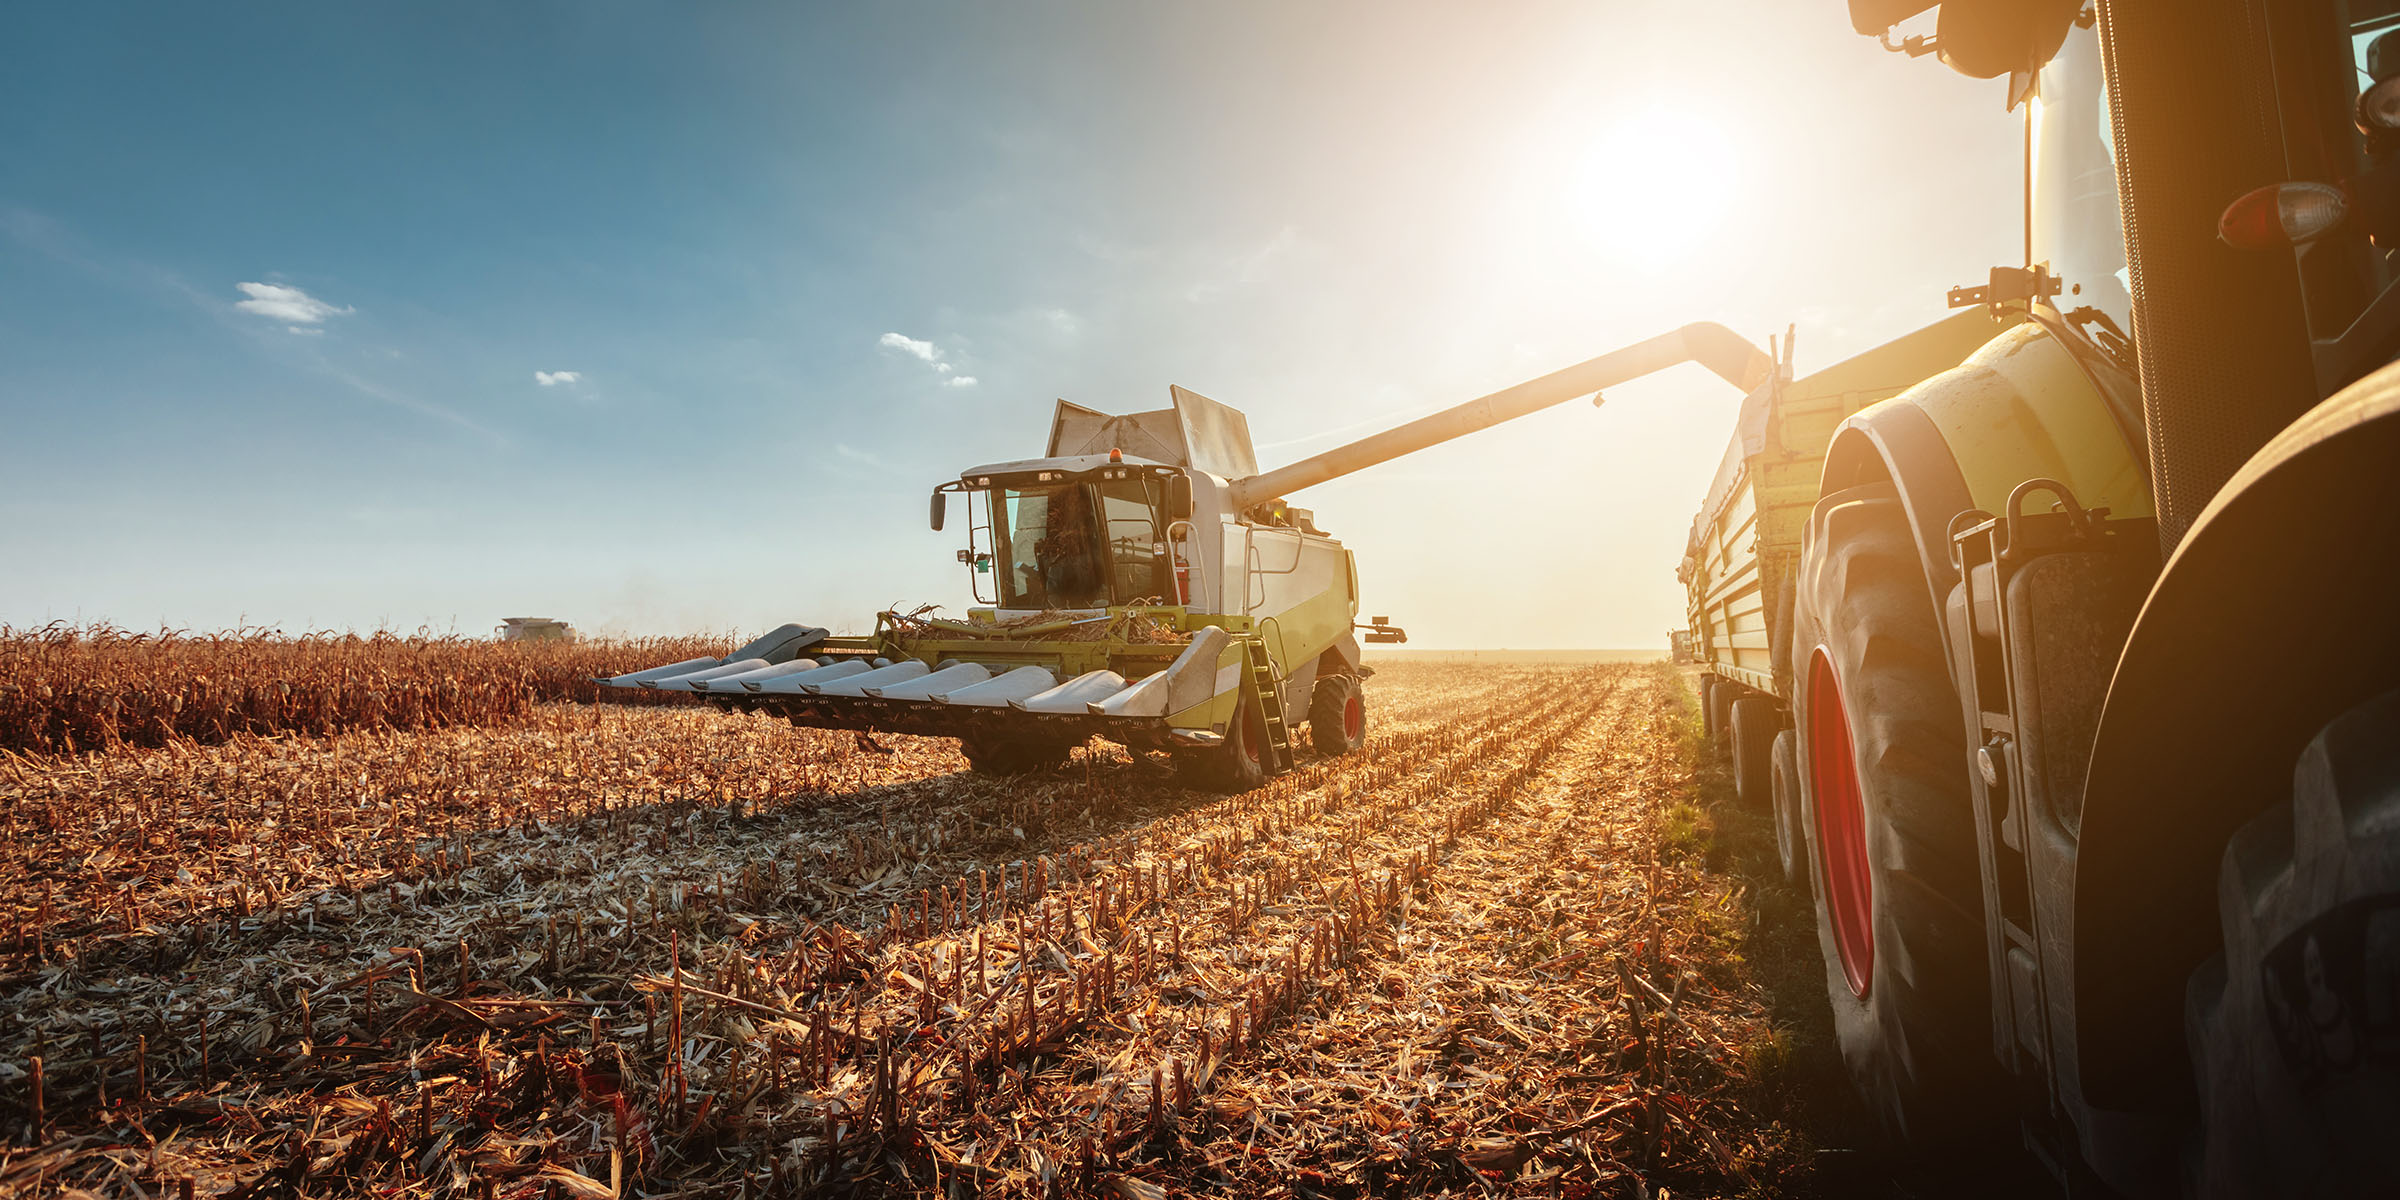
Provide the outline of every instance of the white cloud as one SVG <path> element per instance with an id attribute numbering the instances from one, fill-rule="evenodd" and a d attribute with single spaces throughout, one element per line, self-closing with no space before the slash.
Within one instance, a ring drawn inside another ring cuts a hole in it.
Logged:
<path id="1" fill-rule="evenodd" d="M 978 382 L 976 377 L 956 374 L 954 365 L 946 361 L 946 353 L 931 341 L 912 338 L 897 332 L 886 332 L 878 340 L 878 345 L 904 353 L 929 365 L 941 378 L 941 385 L 949 387 L 972 387 Z"/>
<path id="2" fill-rule="evenodd" d="M 297 287 L 257 282 L 240 282 L 235 286 L 249 298 L 235 303 L 237 309 L 284 323 L 295 333 L 304 332 L 299 326 L 316 326 L 330 316 L 345 315 L 355 311 L 351 306 L 337 306 L 312 296 Z"/>
<path id="3" fill-rule="evenodd" d="M 536 381 L 541 387 L 551 387 L 563 384 L 574 384 L 580 381 L 582 375 L 576 371 L 563 371 L 551 372 L 536 370 L 533 375 Z"/>
<path id="4" fill-rule="evenodd" d="M 939 364 L 945 355 L 930 341 L 913 339 L 896 332 L 886 332 L 879 339 L 878 344 L 884 347 L 902 351 L 928 363 Z"/>
<path id="5" fill-rule="evenodd" d="M 325 331 L 321 328 L 292 325 L 287 327 L 287 332 L 298 335 L 309 336 L 321 336 Z"/>

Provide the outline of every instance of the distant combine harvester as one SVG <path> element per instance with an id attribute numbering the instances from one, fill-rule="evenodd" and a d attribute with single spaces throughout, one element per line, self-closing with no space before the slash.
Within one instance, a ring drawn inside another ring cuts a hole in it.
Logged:
<path id="1" fill-rule="evenodd" d="M 545 617 L 506 617 L 496 629 L 498 639 L 505 642 L 537 642 L 570 640 L 575 636 L 572 627 L 567 622 Z"/>

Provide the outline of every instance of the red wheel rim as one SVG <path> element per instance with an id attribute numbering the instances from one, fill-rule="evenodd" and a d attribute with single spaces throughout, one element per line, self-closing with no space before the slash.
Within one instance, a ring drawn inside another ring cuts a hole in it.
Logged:
<path id="1" fill-rule="evenodd" d="M 1347 699 L 1343 717 L 1343 727 L 1346 740 L 1353 743 L 1357 742 L 1363 734 L 1364 718 L 1362 698 L 1354 694 Z"/>
<path id="2" fill-rule="evenodd" d="M 1851 991 L 1862 999 L 1868 994 L 1873 963 L 1872 888 L 1864 837 L 1864 815 L 1853 746 L 1838 678 L 1829 658 L 1821 648 L 1813 657 L 1807 695 L 1810 775 L 1826 899 L 1841 967 Z"/>

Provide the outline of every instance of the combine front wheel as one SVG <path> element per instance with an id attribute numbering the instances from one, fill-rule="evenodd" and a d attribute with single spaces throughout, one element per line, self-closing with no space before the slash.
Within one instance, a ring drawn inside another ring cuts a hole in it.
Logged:
<path id="1" fill-rule="evenodd" d="M 1181 752 L 1189 785 L 1204 790 L 1228 793 L 1246 792 L 1263 785 L 1268 777 L 1265 758 L 1267 737 L 1263 717 L 1254 698 L 1244 689 L 1234 721 L 1230 722 L 1223 740 L 1211 748 Z"/>
<path id="2" fill-rule="evenodd" d="M 2400 1194 L 2400 1155 L 2391 1140 L 2400 1123 L 2400 739 L 2400 690 L 2359 705 L 2326 726 L 2299 758 L 2291 802 L 2277 806 L 2245 826 L 2225 848 L 2218 887 L 2224 950 L 2195 973 L 2187 988 L 2186 1025 L 2201 1114 L 2194 1188 L 2201 1196 L 2359 1196 Z"/>
<path id="3" fill-rule="evenodd" d="M 1854 1084 L 1887 1133 L 1917 1152 L 1975 1141 L 2007 1123 L 1988 1119 L 2001 1095 L 1990 1040 L 1980 885 L 1960 709 L 1941 649 L 1940 633 L 1903 510 L 1890 485 L 1869 485 L 1828 497 L 1817 510 L 1800 586 L 1795 678 L 1799 775 L 1807 794 L 1805 831 L 1836 1038 Z"/>
<path id="4" fill-rule="evenodd" d="M 1337 674 L 1319 679 L 1314 686 L 1309 713 L 1310 737 L 1313 745 L 1322 755 L 1335 756 L 1349 753 L 1364 743 L 1365 713 L 1362 682 L 1356 676 Z"/>
<path id="5" fill-rule="evenodd" d="M 967 737 L 961 741 L 962 750 L 972 769 L 980 773 L 994 775 L 1018 775 L 1057 769 L 1069 760 L 1073 748 L 1071 744 L 1053 739 L 1016 739 Z"/>

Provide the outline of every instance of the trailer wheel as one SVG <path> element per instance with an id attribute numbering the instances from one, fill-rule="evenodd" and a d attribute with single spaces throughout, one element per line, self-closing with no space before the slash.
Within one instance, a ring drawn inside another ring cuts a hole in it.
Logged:
<path id="1" fill-rule="evenodd" d="M 1069 760 L 1074 744 L 1054 739 L 992 738 L 967 737 L 961 739 L 961 748 L 972 770 L 987 775 L 1018 775 L 1057 769 Z"/>
<path id="2" fill-rule="evenodd" d="M 1713 747 L 1716 741 L 1719 728 L 1718 721 L 1718 712 L 1715 700 L 1718 679 L 1712 674 L 1703 674 L 1698 677 L 1700 710 L 1702 721 L 1702 731 L 1704 740 Z"/>
<path id="3" fill-rule="evenodd" d="M 2303 752 L 2295 769 L 2292 799 L 2248 823 L 2225 847 L 2218 890 L 2224 949 L 2195 973 L 2186 990 L 2186 1029 L 2199 1101 L 2194 1190 L 2201 1196 L 2355 1196 L 2400 1194 L 2400 1151 L 2392 1140 L 2400 1125 L 2400 735 L 2400 690 L 2362 703 L 2327 725 Z"/>
<path id="4" fill-rule="evenodd" d="M 1776 702 L 1767 696 L 1747 695 L 1734 700 L 1730 706 L 1733 780 L 1737 797 L 1744 806 L 1764 810 L 1772 805 L 1772 746 L 1782 722 Z"/>
<path id="5" fill-rule="evenodd" d="M 1712 752 L 1721 757 L 1729 756 L 1731 748 L 1731 707 L 1739 693 L 1736 687 L 1724 679 L 1711 676 L 1706 696 L 1707 714 L 1705 728 Z"/>
<path id="6" fill-rule="evenodd" d="M 1995 1118 L 2003 1091 L 1992 1053 L 1980 887 L 1960 706 L 1941 650 L 1940 632 L 1902 508 L 1890 484 L 1853 488 L 1822 500 L 1814 515 L 1800 583 L 1796 640 L 1797 760 L 1802 819 L 1836 1037 L 1851 1079 L 1886 1134 L 1912 1152 L 1973 1145 L 2015 1125 Z"/>
<path id="7" fill-rule="evenodd" d="M 1310 739 L 1317 751 L 1328 756 L 1348 754 L 1364 743 L 1366 722 L 1362 681 L 1355 676 L 1337 674 L 1320 678 L 1313 687 L 1309 716 Z"/>
<path id="8" fill-rule="evenodd" d="M 1783 879 L 1788 884 L 1806 884 L 1805 837 L 1800 828 L 1802 801 L 1800 796 L 1795 732 L 1787 728 L 1776 735 L 1771 750 L 1772 801 L 1778 857 Z"/>

